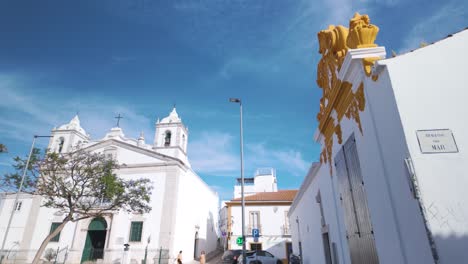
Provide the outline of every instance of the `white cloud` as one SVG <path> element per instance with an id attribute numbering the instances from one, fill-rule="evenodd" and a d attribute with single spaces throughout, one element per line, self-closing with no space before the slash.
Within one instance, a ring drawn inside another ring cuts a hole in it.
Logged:
<path id="1" fill-rule="evenodd" d="M 189 141 L 188 150 L 189 159 L 195 171 L 212 175 L 231 176 L 235 172 L 239 170 L 239 156 L 234 151 L 233 142 L 233 138 L 230 134 L 218 132 L 203 132 L 199 138 L 191 141 Z"/>
<path id="2" fill-rule="evenodd" d="M 264 143 L 257 143 L 255 144 L 247 144 L 248 153 L 248 157 L 252 157 L 246 159 L 249 165 L 252 169 L 266 167 L 271 167 L 285 171 L 289 173 L 294 176 L 304 176 L 307 170 L 311 163 L 304 159 L 299 151 L 289 149 L 285 150 L 271 149 L 266 147 Z"/>
<path id="3" fill-rule="evenodd" d="M 150 118 L 133 108 L 116 101 L 112 101 L 95 96 L 75 98 L 61 98 L 56 95 L 47 94 L 45 91 L 37 90 L 32 91 L 24 88 L 33 86 L 31 82 L 26 79 L 19 76 L 10 76 L 2 75 L 0 78 L 0 92 L 3 96 L 0 102 L 0 107 L 3 113 L 0 119 L 0 133 L 3 138 L 30 142 L 33 135 L 38 134 L 45 135 L 49 134 L 52 128 L 69 122 L 78 110 L 82 126 L 87 132 L 91 134 L 93 140 L 103 137 L 116 123 L 114 116 L 120 112 L 125 118 L 121 121 L 121 126 L 127 136 L 134 138 L 138 137 L 140 131 L 145 132 L 146 139 L 152 140 L 153 122 Z"/>
<path id="4" fill-rule="evenodd" d="M 217 176 L 225 176 L 238 177 L 240 169 L 240 159 L 238 149 L 238 144 L 230 134 L 218 132 L 204 132 L 199 138 L 189 143 L 189 159 L 195 171 L 206 174 Z M 310 164 L 304 159 L 299 151 L 289 149 L 287 150 L 280 150 L 270 148 L 263 143 L 255 143 L 253 144 L 246 144 L 244 150 L 244 157 L 245 167 L 244 172 L 248 175 L 256 169 L 266 167 L 271 167 L 285 171 L 294 176 L 304 176 Z"/>

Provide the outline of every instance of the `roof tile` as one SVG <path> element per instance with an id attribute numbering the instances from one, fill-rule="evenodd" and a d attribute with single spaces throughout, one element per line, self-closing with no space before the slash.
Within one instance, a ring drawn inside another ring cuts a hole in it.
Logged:
<path id="1" fill-rule="evenodd" d="M 280 190 L 276 192 L 260 192 L 253 195 L 245 196 L 245 201 L 293 201 L 298 191 L 299 190 Z M 241 198 L 236 198 L 230 201 L 234 202 L 241 201 Z"/>

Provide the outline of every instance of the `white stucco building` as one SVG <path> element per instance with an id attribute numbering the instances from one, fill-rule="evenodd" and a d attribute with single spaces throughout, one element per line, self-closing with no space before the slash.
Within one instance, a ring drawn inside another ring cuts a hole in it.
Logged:
<path id="1" fill-rule="evenodd" d="M 181 249 L 184 260 L 189 261 L 199 256 L 201 250 L 211 252 L 216 249 L 218 236 L 217 223 L 219 201 L 218 196 L 191 168 L 187 155 L 188 132 L 174 108 L 167 117 L 156 123 L 154 140 L 147 144 L 143 135 L 136 139 L 126 137 L 120 127 L 112 128 L 101 140 L 92 140 L 81 126 L 77 115 L 68 123 L 52 130 L 49 146 L 50 151 L 65 153 L 78 146 L 92 152 L 98 152 L 113 156 L 121 166 L 116 175 L 125 178 L 150 178 L 154 187 L 151 198 L 152 211 L 147 214 L 129 214 L 122 211 L 107 215 L 103 218 L 82 220 L 76 223 L 68 223 L 58 237 L 48 244 L 48 248 L 61 251 L 60 258 L 66 258 L 66 263 L 81 263 L 88 260 L 94 260 L 104 263 L 141 263 L 147 250 L 148 263 L 158 263 L 160 252 L 164 258 L 174 258 Z M 41 197 L 22 194 L 17 205 L 5 247 L 8 252 L 7 261 L 13 263 L 30 263 L 41 243 L 57 223 L 64 217 L 51 209 L 41 207 Z M 0 202 L 0 239 L 4 236 L 8 218 L 13 207 L 14 194 L 2 194 Z M 123 248 L 126 243 L 130 244 L 128 254 L 124 254 Z"/>
<path id="2" fill-rule="evenodd" d="M 278 190 L 275 169 L 267 168 L 269 169 L 258 169 L 253 178 L 245 178 L 246 182 L 245 191 L 245 222 L 246 250 L 252 250 L 259 249 L 268 251 L 280 259 L 287 259 L 288 255 L 291 251 L 290 224 L 289 226 L 288 211 L 290 206 L 298 190 Z M 234 189 L 234 199 L 225 202 L 225 206 L 221 210 L 220 216 L 225 217 L 220 222 L 220 229 L 222 234 L 224 234 L 222 241 L 224 244 L 225 249 L 243 249 L 236 243 L 237 238 L 242 236 L 242 216 L 241 207 L 240 178 Z M 253 231 L 255 228 L 260 233 L 258 238 L 253 237 Z"/>
<path id="3" fill-rule="evenodd" d="M 321 75 L 319 64 L 318 83 L 325 91 L 318 117 L 319 123 L 315 138 L 323 147 L 320 163 L 315 163 L 311 168 L 299 191 L 289 212 L 290 221 L 299 220 L 298 228 L 291 228 L 295 254 L 299 252 L 299 240 L 302 244 L 303 263 L 349 264 L 362 263 L 465 263 L 468 258 L 468 198 L 466 190 L 468 176 L 466 172 L 468 140 L 468 123 L 462 120 L 468 115 L 468 91 L 466 87 L 468 76 L 465 65 L 468 60 L 468 30 L 451 35 L 440 41 L 405 54 L 385 59 L 385 48 L 372 45 L 378 30 L 365 19 L 356 16 L 351 20 L 349 32 L 343 28 L 333 27 L 319 33 L 320 51 L 323 56 L 320 63 L 336 68 L 336 77 L 333 73 Z M 321 42 L 332 37 L 336 42 Z"/>

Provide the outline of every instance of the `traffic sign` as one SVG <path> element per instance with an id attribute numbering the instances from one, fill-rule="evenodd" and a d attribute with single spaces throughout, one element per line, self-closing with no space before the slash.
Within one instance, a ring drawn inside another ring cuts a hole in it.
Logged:
<path id="1" fill-rule="evenodd" d="M 237 245 L 240 245 L 238 246 L 243 245 L 243 238 L 244 237 L 240 236 L 236 238 L 238 239 L 236 241 Z"/>
<path id="2" fill-rule="evenodd" d="M 252 229 L 252 235 L 254 238 L 258 238 L 259 236 L 259 229 Z"/>

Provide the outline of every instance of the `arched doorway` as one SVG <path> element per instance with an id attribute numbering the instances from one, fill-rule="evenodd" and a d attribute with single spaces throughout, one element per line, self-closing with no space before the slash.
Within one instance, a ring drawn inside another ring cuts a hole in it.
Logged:
<path id="1" fill-rule="evenodd" d="M 95 218 L 89 224 L 87 233 L 86 240 L 81 259 L 81 263 L 92 260 L 103 259 L 104 253 L 104 247 L 106 238 L 107 228 L 107 223 L 105 219 L 101 217 Z"/>
<path id="2" fill-rule="evenodd" d="M 198 243 L 199 241 L 198 232 L 195 233 L 194 246 L 194 259 L 197 259 L 198 255 Z"/>

